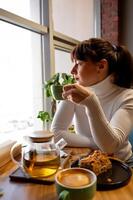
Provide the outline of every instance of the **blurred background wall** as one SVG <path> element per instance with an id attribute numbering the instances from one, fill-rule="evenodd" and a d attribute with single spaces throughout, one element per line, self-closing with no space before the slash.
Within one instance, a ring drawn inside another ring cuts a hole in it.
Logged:
<path id="1" fill-rule="evenodd" d="M 101 36 L 106 39 L 112 42 L 112 43 L 117 44 L 118 42 L 118 0 L 101 0 Z"/>
<path id="2" fill-rule="evenodd" d="M 129 49 L 132 53 L 133 55 L 133 21 L 132 23 L 133 17 L 133 0 L 119 0 L 118 4 L 119 6 L 119 42 L 122 44 L 127 45 Z"/>
<path id="3" fill-rule="evenodd" d="M 121 44 L 126 45 L 133 55 L 133 25 L 132 21 L 133 17 L 133 0 L 101 0 L 101 36 L 106 39 L 110 41 L 115 44 Z"/>

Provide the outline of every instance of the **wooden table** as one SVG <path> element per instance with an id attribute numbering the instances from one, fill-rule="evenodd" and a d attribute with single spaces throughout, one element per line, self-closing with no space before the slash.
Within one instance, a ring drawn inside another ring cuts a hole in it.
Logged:
<path id="1" fill-rule="evenodd" d="M 0 200 L 56 200 L 58 199 L 56 193 L 55 184 L 50 185 L 46 185 L 30 183 L 21 183 L 11 182 L 9 178 L 9 174 L 16 169 L 17 166 L 15 165 L 11 162 L 10 161 L 7 165 L 0 169 L 0 188 L 3 188 L 4 190 L 4 194 L 1 198 L 0 196 Z M 93 200 L 133 200 L 133 176 L 127 186 L 125 186 L 118 189 L 113 190 L 109 191 L 97 191 L 95 196 Z M 80 153 L 84 153 L 88 150 L 87 149 L 75 148 L 71 148 L 73 153 L 77 153 L 76 154 Z"/>

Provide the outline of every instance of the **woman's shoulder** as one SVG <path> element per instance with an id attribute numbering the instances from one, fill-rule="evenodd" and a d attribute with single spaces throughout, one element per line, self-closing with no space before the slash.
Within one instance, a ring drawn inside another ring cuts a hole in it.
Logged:
<path id="1" fill-rule="evenodd" d="M 122 96 L 124 98 L 131 98 L 132 100 L 133 96 L 133 89 L 131 88 L 127 89 L 129 88 L 121 88 L 120 91 L 120 96 Z"/>
<path id="2" fill-rule="evenodd" d="M 116 105 L 118 103 L 120 106 L 129 107 L 133 109 L 133 89 L 131 89 L 121 88 L 120 91 L 119 95 L 117 96 Z"/>

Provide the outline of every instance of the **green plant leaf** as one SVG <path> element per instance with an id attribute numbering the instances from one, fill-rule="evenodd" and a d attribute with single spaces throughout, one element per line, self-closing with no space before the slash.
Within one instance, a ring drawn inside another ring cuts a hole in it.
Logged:
<path id="1" fill-rule="evenodd" d="M 37 118 L 39 118 L 44 122 L 48 122 L 52 121 L 52 119 L 49 113 L 48 112 L 40 111 L 39 112 Z"/>

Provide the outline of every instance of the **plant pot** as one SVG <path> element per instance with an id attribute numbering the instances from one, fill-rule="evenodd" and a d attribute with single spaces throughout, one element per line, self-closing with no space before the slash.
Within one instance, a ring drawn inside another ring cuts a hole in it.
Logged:
<path id="1" fill-rule="evenodd" d="M 62 96 L 63 88 L 63 86 L 59 85 L 52 85 L 51 87 L 51 91 L 52 95 L 55 100 L 64 100 Z"/>

